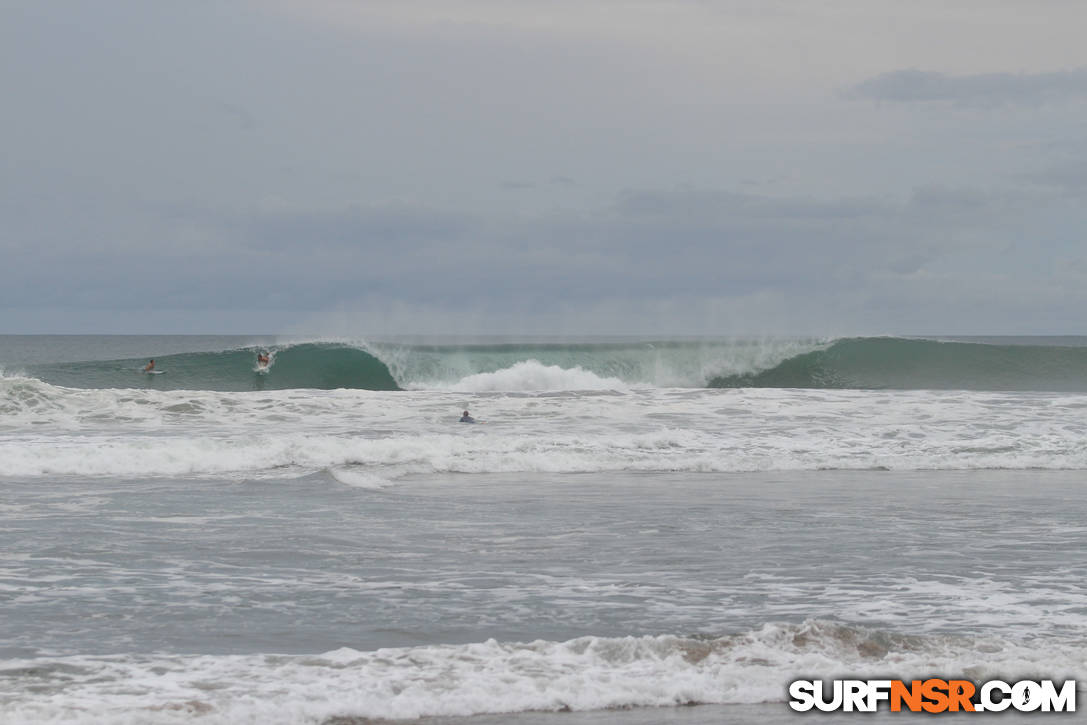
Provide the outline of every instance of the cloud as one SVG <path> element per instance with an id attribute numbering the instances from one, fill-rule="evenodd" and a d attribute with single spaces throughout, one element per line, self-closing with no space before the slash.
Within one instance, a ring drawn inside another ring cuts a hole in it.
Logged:
<path id="1" fill-rule="evenodd" d="M 709 332 L 923 332 L 1020 330 L 1031 321 L 1018 318 L 1003 298 L 1051 300 L 1052 275 L 1037 263 L 1036 243 L 1070 258 L 1081 255 L 1075 236 L 1084 212 L 1064 195 L 1018 197 L 1009 192 L 926 185 L 905 198 L 774 196 L 687 187 L 627 190 L 597 208 L 532 214 L 454 212 L 419 204 L 357 205 L 339 209 L 271 208 L 225 210 L 193 206 L 145 208 L 146 224 L 132 229 L 108 225 L 109 214 L 88 235 L 115 242 L 89 247 L 58 235 L 48 245 L 24 246 L 16 262 L 0 271 L 0 311 L 30 308 L 186 310 L 206 326 L 176 331 L 216 331 L 219 319 L 239 320 L 238 310 L 256 310 L 252 330 L 298 330 L 339 309 L 337 330 L 354 323 L 357 332 L 526 332 L 644 331 L 686 333 Z M 155 244 L 137 244 L 143 229 L 156 229 Z M 1074 291 L 1048 319 L 1086 295 Z"/>
<path id="2" fill-rule="evenodd" d="M 388 204 L 354 205 L 346 209 L 320 210 L 274 210 L 242 215 L 236 213 L 219 215 L 220 222 L 240 227 L 253 247 L 263 249 L 358 247 L 393 247 L 423 243 L 447 242 L 465 235 L 474 222 L 470 216 L 462 213 L 437 210 L 417 204 L 389 203 Z"/>
<path id="3" fill-rule="evenodd" d="M 1079 161 L 1055 166 L 1040 172 L 1021 175 L 1025 179 L 1045 186 L 1054 187 L 1072 193 L 1079 193 L 1087 190 L 1087 161 Z"/>
<path id="4" fill-rule="evenodd" d="M 258 127 L 258 122 L 254 115 L 247 109 L 239 105 L 234 104 L 219 100 L 210 100 L 208 103 L 211 108 L 220 112 L 231 119 L 238 124 L 240 128 L 246 131 L 255 131 Z"/>
<path id="5" fill-rule="evenodd" d="M 846 0 L 829 9 L 788 2 L 590 3 L 502 3 L 495 0 L 351 3 L 328 1 L 243 4 L 249 12 L 225 12 L 216 4 L 109 0 L 99 4 L 22 3 L 5 17 L 5 128 L 0 161 L 0 332 L 13 329 L 14 310 L 95 310 L 102 321 L 135 319 L 102 310 L 176 310 L 204 332 L 256 310 L 252 329 L 272 330 L 337 309 L 414 310 L 452 328 L 469 314 L 480 326 L 591 325 L 593 315 L 627 328 L 700 309 L 723 324 L 817 326 L 822 323 L 945 330 L 963 290 L 973 290 L 976 329 L 1006 328 L 1015 306 L 1000 300 L 1043 300 L 1057 259 L 1080 259 L 1087 170 L 1067 162 L 1083 158 L 1081 114 L 1049 101 L 1087 96 L 1080 37 L 1083 3 L 1052 3 L 1028 18 L 1010 0 L 981 14 L 932 1 L 896 9 L 896 24 L 869 2 Z M 925 62 L 936 68 L 1000 68 L 1012 40 L 1023 50 L 1021 75 L 886 71 Z M 833 98 L 832 89 L 873 75 L 849 90 L 852 98 L 902 103 L 895 112 Z M 1038 319 L 1077 315 L 1074 293 Z M 970 113 L 931 113 L 959 103 L 976 105 Z M 988 113 L 998 104 L 1019 104 L 1020 112 Z"/>
<path id="6" fill-rule="evenodd" d="M 868 217 L 888 213 L 891 205 L 873 198 L 856 197 L 825 200 L 808 197 L 778 197 L 688 188 L 671 190 L 642 190 L 626 191 L 620 195 L 617 207 L 622 214 L 634 217 L 693 215 L 699 217 L 738 218 L 816 219 Z"/>
<path id="7" fill-rule="evenodd" d="M 1003 104 L 1027 104 L 1034 105 L 1050 101 L 1087 97 L 1087 69 L 1021 74 L 993 73 L 955 76 L 937 72 L 908 69 L 884 73 L 865 80 L 848 89 L 845 94 L 848 98 L 880 101 L 910 103 L 921 102 L 954 102 L 966 104 L 996 105 Z"/>

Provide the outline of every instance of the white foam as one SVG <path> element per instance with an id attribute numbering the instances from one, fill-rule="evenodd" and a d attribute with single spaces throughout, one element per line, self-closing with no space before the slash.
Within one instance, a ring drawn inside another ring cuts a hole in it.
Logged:
<path id="1" fill-rule="evenodd" d="M 544 365 L 535 360 L 527 360 L 495 372 L 470 375 L 451 385 L 447 389 L 462 392 L 534 392 L 624 390 L 629 388 L 628 384 L 617 378 L 599 376 L 578 366 L 566 369 L 556 365 Z M 440 387 L 433 383 L 429 387 Z"/>
<path id="2" fill-rule="evenodd" d="M 345 485 L 356 488 L 371 489 L 375 490 L 384 488 L 391 485 L 391 481 L 368 472 L 344 468 L 332 468 L 329 473 L 335 480 Z"/>
<path id="3" fill-rule="evenodd" d="M 826 347 L 832 340 L 741 339 L 733 340 L 630 342 L 596 346 L 564 345 L 544 346 L 536 359 L 525 359 L 526 350 L 517 347 L 495 346 L 432 348 L 383 343 L 351 342 L 384 363 L 401 388 L 417 390 L 518 391 L 623 389 L 629 386 L 679 387 L 692 388 L 703 387 L 716 376 L 752 373 L 771 368 L 796 355 Z"/>
<path id="4" fill-rule="evenodd" d="M 680 705 L 783 702 L 788 681 L 818 672 L 825 676 L 884 677 L 891 673 L 903 679 L 953 673 L 976 679 L 1068 676 L 1087 665 L 1084 649 L 1070 646 L 1036 646 L 970 638 L 898 635 L 811 621 L 800 624 L 769 624 L 754 632 L 706 640 L 674 636 L 584 637 L 564 642 L 501 643 L 494 640 L 473 644 L 359 651 L 344 648 L 318 655 L 62 657 L 7 662 L 0 683 L 0 698 L 12 722 L 185 723 L 198 714 L 202 723 L 317 723 L 334 716 L 397 718 Z"/>
<path id="5" fill-rule="evenodd" d="M 559 377 L 584 374 L 597 390 L 529 393 L 321 391 L 305 390 L 235 393 L 203 391 L 81 390 L 59 388 L 30 378 L 0 377 L 0 476 L 261 476 L 300 475 L 328 469 L 342 471 L 345 485 L 367 485 L 412 473 L 463 472 L 743 471 L 886 468 L 896 470 L 1001 468 L 1087 469 L 1085 395 L 916 391 L 884 391 L 612 389 L 615 380 L 575 371 L 560 371 Z M 455 422 L 466 406 L 486 425 L 466 426 Z M 543 373 L 543 387 L 553 371 L 541 365 L 527 376 Z M 498 378 L 487 378 L 479 386 L 489 390 Z M 517 386 L 529 384 L 510 369 Z"/>

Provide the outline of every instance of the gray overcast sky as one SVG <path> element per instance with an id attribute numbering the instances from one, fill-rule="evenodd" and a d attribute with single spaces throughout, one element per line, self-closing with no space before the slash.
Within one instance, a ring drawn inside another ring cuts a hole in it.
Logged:
<path id="1" fill-rule="evenodd" d="M 79 1 L 0 0 L 0 333 L 40 332 L 369 334 L 455 332 L 787 334 L 932 333 L 1085 333 L 1087 315 L 1087 4 L 1078 0 L 830 1 L 444 0 Z"/>

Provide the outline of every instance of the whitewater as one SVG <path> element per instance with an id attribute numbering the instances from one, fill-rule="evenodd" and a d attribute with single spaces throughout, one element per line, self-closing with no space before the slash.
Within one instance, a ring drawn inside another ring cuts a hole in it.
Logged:
<path id="1" fill-rule="evenodd" d="M 808 676 L 1074 678 L 1087 676 L 1087 498 L 1087 340 L 1080 338 L 975 338 L 370 340 L 241 337 L 0 337 L 0 722 L 346 724 L 415 718 L 470 723 L 783 722 L 795 719 L 784 701 L 788 681 Z M 162 375 L 139 373 L 151 357 Z M 254 362 L 263 350 L 272 356 L 266 370 Z M 464 409 L 480 422 L 457 423 Z"/>
<path id="2" fill-rule="evenodd" d="M 2 361 L 9 373 L 13 359 L 35 379 L 74 388 L 129 388 L 234 391 L 288 389 L 451 390 L 466 392 L 532 392 L 635 387 L 980 390 L 1087 392 L 1087 338 L 977 338 L 933 339 L 885 337 L 806 339 L 759 338 L 642 340 L 626 338 L 562 341 L 476 339 L 464 341 L 296 340 L 217 338 L 138 338 L 116 337 L 56 339 L 69 359 L 57 361 L 23 337 L 0 337 L 15 357 Z M 157 347 L 167 354 L 157 353 L 159 377 L 139 374 Z M 272 359 L 267 367 L 256 365 L 256 355 L 266 351 Z M 112 355 L 138 349 L 147 355 L 117 359 Z"/>

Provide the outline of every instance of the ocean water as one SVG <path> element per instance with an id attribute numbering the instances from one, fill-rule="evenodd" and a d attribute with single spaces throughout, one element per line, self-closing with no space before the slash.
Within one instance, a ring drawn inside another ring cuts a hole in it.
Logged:
<path id="1" fill-rule="evenodd" d="M 797 716 L 785 704 L 792 679 L 841 676 L 1087 679 L 1087 349 L 1082 338 L 742 340 L 279 340 L 268 337 L 0 337 L 0 723 L 355 723 L 420 718 L 429 723 L 675 723 L 843 721 L 867 716 Z M 273 357 L 266 370 L 254 363 L 260 349 Z M 152 356 L 161 375 L 139 372 Z M 883 712 L 878 721 L 920 719 Z M 481 422 L 457 423 L 466 408 Z"/>

